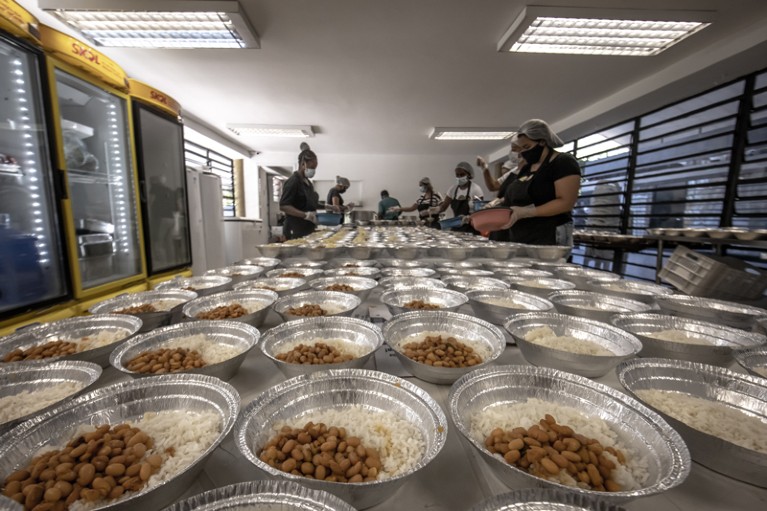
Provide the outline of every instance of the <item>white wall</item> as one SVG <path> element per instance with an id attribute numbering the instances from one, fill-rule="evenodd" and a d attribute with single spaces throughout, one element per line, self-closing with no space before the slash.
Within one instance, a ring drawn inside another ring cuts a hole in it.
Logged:
<path id="1" fill-rule="evenodd" d="M 387 189 L 392 197 L 396 198 L 405 206 L 412 205 L 419 196 L 418 183 L 421 178 L 428 176 L 437 191 L 444 196 L 450 186 L 455 183 L 454 166 L 461 161 L 466 161 L 475 166 L 475 181 L 485 192 L 485 198 L 489 196 L 480 172 L 475 165 L 476 155 L 468 154 L 461 157 L 438 155 L 368 155 L 346 154 L 325 154 L 313 147 L 318 156 L 319 162 L 315 179 L 324 185 L 323 181 L 334 180 L 336 175 L 346 177 L 352 181 L 360 181 L 359 192 L 355 191 L 355 198 L 345 196 L 346 201 L 354 200 L 358 193 L 363 202 L 363 210 L 377 210 L 381 189 Z M 255 156 L 255 161 L 264 166 L 282 166 L 295 168 L 298 151 L 294 153 L 272 153 Z M 327 190 L 327 186 L 322 186 L 322 191 Z M 352 193 L 351 189 L 347 195 Z"/>
<path id="2" fill-rule="evenodd" d="M 257 163 L 251 158 L 249 159 L 244 159 L 244 183 L 245 205 L 245 217 L 253 219 L 261 219 L 260 200 L 259 187 L 261 186 L 259 178 L 259 168 Z"/>

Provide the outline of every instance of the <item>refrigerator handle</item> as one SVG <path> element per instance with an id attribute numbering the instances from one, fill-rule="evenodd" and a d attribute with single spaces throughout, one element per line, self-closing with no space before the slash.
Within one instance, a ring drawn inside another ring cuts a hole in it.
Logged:
<path id="1" fill-rule="evenodd" d="M 66 171 L 62 170 L 58 170 L 53 173 L 53 184 L 55 196 L 56 196 L 63 200 L 69 199 L 67 183 L 66 175 Z"/>

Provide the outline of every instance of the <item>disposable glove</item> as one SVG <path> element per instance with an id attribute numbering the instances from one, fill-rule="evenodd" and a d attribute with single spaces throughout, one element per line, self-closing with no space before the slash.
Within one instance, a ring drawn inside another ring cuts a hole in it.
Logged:
<path id="1" fill-rule="evenodd" d="M 515 206 L 510 208 L 512 212 L 509 222 L 505 225 L 500 228 L 503 230 L 510 228 L 518 221 L 522 219 L 534 217 L 536 216 L 536 210 L 535 206 L 531 204 L 531 205 L 520 207 Z"/>
<path id="2" fill-rule="evenodd" d="M 305 213 L 304 218 L 304 219 L 313 223 L 313 224 L 317 224 L 318 223 L 316 211 L 310 211 Z"/>

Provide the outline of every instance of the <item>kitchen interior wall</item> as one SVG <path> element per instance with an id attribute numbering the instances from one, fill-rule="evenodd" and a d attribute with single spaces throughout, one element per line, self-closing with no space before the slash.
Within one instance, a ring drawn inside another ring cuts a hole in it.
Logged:
<path id="1" fill-rule="evenodd" d="M 318 155 L 319 162 L 315 179 L 318 183 L 318 190 L 325 192 L 337 174 L 350 179 L 355 186 L 347 194 L 354 192 L 354 197 L 344 197 L 347 202 L 361 198 L 363 210 L 376 211 L 380 197 L 380 190 L 385 189 L 404 206 L 412 205 L 419 196 L 418 182 L 422 177 L 429 176 L 437 192 L 444 196 L 450 186 L 455 183 L 454 166 L 461 161 L 470 162 L 475 168 L 475 181 L 485 192 L 485 198 L 490 196 L 485 186 L 480 171 L 475 167 L 476 155 L 468 154 L 462 156 L 446 155 L 385 155 L 363 154 L 323 154 L 320 148 L 313 146 Z M 257 156 L 253 159 L 263 166 L 285 166 L 294 169 L 298 152 L 294 153 L 271 153 Z M 321 199 L 325 200 L 325 194 L 321 193 Z"/>

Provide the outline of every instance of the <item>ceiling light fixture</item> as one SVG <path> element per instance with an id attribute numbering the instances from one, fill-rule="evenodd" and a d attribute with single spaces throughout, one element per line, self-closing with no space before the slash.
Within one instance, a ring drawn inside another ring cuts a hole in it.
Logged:
<path id="1" fill-rule="evenodd" d="M 428 137 L 435 140 L 445 140 L 482 141 L 504 140 L 512 137 L 516 132 L 516 128 L 454 128 L 434 127 Z"/>
<path id="2" fill-rule="evenodd" d="M 520 13 L 502 37 L 498 45 L 498 51 L 541 53 L 640 56 L 656 55 L 709 25 L 713 19 L 713 11 L 620 9 L 540 6 L 527 6 Z"/>
<path id="3" fill-rule="evenodd" d="M 249 124 L 227 124 L 225 127 L 240 137 L 247 136 L 275 137 L 292 138 L 306 138 L 315 136 L 312 126 L 308 125 L 271 125 Z"/>
<path id="4" fill-rule="evenodd" d="M 137 48 L 158 48 L 171 49 L 194 48 L 226 48 L 235 49 L 260 47 L 258 36 L 245 15 L 238 1 L 215 0 L 38 0 L 39 7 L 50 12 L 98 46 Z"/>

